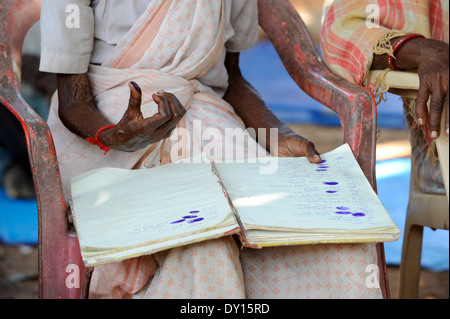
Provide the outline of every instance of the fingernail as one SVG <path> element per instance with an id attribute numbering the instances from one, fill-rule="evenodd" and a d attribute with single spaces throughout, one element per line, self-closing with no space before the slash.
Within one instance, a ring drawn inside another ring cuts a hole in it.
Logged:
<path id="1" fill-rule="evenodd" d="M 142 93 L 141 89 L 138 84 L 133 81 L 131 81 L 130 84 L 137 90 L 139 94 L 143 94 Z"/>
<path id="2" fill-rule="evenodd" d="M 423 126 L 424 122 L 423 118 L 418 118 L 418 121 L 421 126 L 422 124 Z"/>
<path id="3" fill-rule="evenodd" d="M 437 135 L 438 137 L 437 131 L 432 131 L 431 134 L 431 138 L 434 138 L 432 139 L 437 138 Z"/>
<path id="4" fill-rule="evenodd" d="M 154 96 L 152 96 L 155 103 L 159 103 L 160 101 L 160 97 L 156 94 L 158 93 L 154 94 L 152 95 Z"/>

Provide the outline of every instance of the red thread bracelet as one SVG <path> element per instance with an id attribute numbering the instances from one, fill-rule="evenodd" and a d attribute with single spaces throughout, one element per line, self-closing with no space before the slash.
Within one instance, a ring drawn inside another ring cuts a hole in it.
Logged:
<path id="1" fill-rule="evenodd" d="M 88 137 L 86 140 L 93 145 L 97 145 L 101 150 L 105 151 L 104 155 L 106 155 L 111 148 L 110 148 L 102 143 L 100 142 L 99 137 L 98 139 L 100 133 L 107 129 L 115 127 L 117 125 L 109 125 L 99 129 L 96 134 L 95 138 L 93 137 Z"/>
<path id="2" fill-rule="evenodd" d="M 419 34 L 410 34 L 403 37 L 402 37 L 395 42 L 392 47 L 393 47 L 393 51 L 392 56 L 390 55 L 388 55 L 388 61 L 391 68 L 396 71 L 402 71 L 402 70 L 396 67 L 394 63 L 395 54 L 398 50 L 403 44 L 411 39 L 416 38 L 425 38 L 423 35 Z"/>

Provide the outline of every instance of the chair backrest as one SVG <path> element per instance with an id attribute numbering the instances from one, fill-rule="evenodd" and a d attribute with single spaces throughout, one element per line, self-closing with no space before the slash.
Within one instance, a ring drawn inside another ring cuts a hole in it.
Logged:
<path id="1" fill-rule="evenodd" d="M 20 78 L 22 45 L 26 34 L 33 24 L 40 19 L 41 0 L 2 0 L 0 7 L 0 102 L 10 110 L 22 124 L 26 138 L 36 192 L 38 209 L 39 245 L 39 280 L 40 286 L 39 293 L 41 298 L 78 298 L 82 296 L 83 292 L 81 285 L 69 281 L 77 276 L 82 282 L 86 272 L 80 256 L 78 241 L 76 237 L 72 232 L 68 220 L 68 208 L 63 191 L 56 154 L 51 134 L 47 124 L 24 100 L 20 93 Z"/>

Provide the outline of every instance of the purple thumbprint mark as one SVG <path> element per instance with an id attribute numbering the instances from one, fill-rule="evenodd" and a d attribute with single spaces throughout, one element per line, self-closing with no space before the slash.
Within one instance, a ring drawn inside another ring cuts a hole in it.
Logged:
<path id="1" fill-rule="evenodd" d="M 361 212 L 356 213 L 352 214 L 354 217 L 362 217 L 366 216 L 366 214 Z"/>
<path id="2" fill-rule="evenodd" d="M 189 220 L 189 223 L 194 223 L 199 222 L 205 219 L 203 218 L 195 218 L 197 219 Z"/>
<path id="3" fill-rule="evenodd" d="M 342 215 L 348 215 L 353 214 L 351 212 L 347 211 L 339 211 L 334 213 Z"/>
<path id="4" fill-rule="evenodd" d="M 334 186 L 340 184 L 337 182 L 324 182 L 323 184 L 330 186 Z"/>

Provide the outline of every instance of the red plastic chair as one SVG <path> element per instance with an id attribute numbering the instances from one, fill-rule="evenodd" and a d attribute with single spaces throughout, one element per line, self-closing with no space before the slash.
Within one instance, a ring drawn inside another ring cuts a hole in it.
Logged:
<path id="1" fill-rule="evenodd" d="M 352 84 L 335 75 L 324 63 L 305 24 L 291 3 L 287 0 L 258 0 L 259 6 L 259 23 L 262 28 L 274 46 L 287 71 L 302 90 L 313 98 L 334 111 L 339 115 L 344 135 L 344 142 L 349 144 L 357 160 L 373 189 L 377 191 L 375 171 L 376 157 L 376 145 L 377 115 L 376 104 L 372 95 L 359 87 Z M 384 253 L 384 245 L 380 243 L 377 247 L 380 275 L 379 284 L 385 299 L 390 297 Z"/>
<path id="2" fill-rule="evenodd" d="M 21 122 L 25 132 L 37 198 L 39 237 L 39 298 L 80 298 L 86 296 L 87 287 L 83 284 L 86 271 L 81 258 L 78 240 L 68 221 L 68 209 L 60 180 L 60 174 L 54 146 L 50 131 L 45 121 L 37 115 L 21 96 L 20 91 L 21 50 L 26 33 L 33 24 L 39 20 L 40 14 L 41 0 L 24 1 L 20 0 L 2 0 L 0 7 L 0 102 L 6 106 Z M 81 285 L 73 280 L 79 275 Z"/>
<path id="3" fill-rule="evenodd" d="M 84 267 L 81 257 L 77 237 L 69 220 L 69 209 L 63 194 L 59 169 L 52 137 L 46 122 L 36 114 L 20 95 L 19 87 L 20 83 L 21 48 L 26 32 L 40 17 L 40 0 L 30 0 L 26 2 L 22 0 L 3 0 L 0 7 L 0 100 L 22 123 L 27 140 L 37 197 L 39 219 L 39 272 L 40 298 L 86 298 L 91 272 Z M 346 82 L 332 73 L 324 64 L 303 21 L 288 0 L 259 0 L 259 12 L 260 24 L 277 51 L 287 70 L 298 85 L 312 97 L 339 114 L 344 132 L 344 142 L 349 144 L 371 185 L 376 190 L 375 168 L 376 110 L 373 98 L 370 94 L 358 87 Z M 380 284 L 384 298 L 390 298 L 386 273 L 383 245 L 377 244 L 380 274 Z M 78 275 L 80 284 L 75 280 Z"/>

